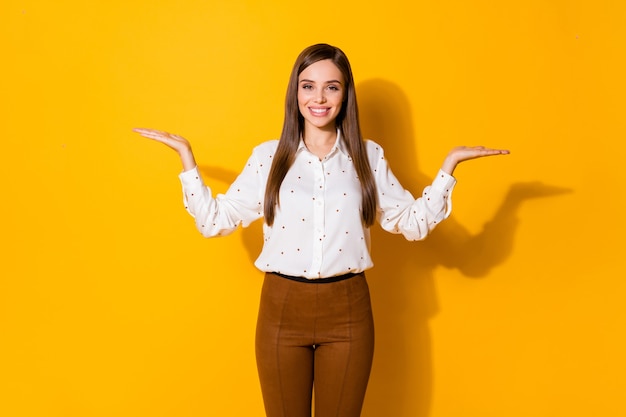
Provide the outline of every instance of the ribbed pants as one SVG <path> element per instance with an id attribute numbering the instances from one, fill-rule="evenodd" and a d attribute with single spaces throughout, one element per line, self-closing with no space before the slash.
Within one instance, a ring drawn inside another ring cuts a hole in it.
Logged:
<path id="1" fill-rule="evenodd" d="M 267 273 L 264 280 L 256 333 L 256 353 L 259 376 L 267 417 L 311 417 L 313 392 L 315 400 L 315 417 L 356 417 L 360 415 L 372 363 L 374 344 L 374 329 L 368 285 L 363 273 L 341 281 L 329 283 L 304 283 Z"/>

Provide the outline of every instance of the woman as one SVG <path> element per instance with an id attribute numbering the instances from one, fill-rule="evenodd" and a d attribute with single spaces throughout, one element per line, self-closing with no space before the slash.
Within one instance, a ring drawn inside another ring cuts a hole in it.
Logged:
<path id="1" fill-rule="evenodd" d="M 315 416 L 355 417 L 360 415 L 373 357 L 374 333 L 369 294 L 364 272 L 373 266 L 369 251 L 370 226 L 377 220 L 386 231 L 403 235 L 410 240 L 421 240 L 451 213 L 450 196 L 456 181 L 451 175 L 459 162 L 480 157 L 505 154 L 509 151 L 476 147 L 456 147 L 450 151 L 433 183 L 425 189 L 421 198 L 416 199 L 400 185 L 387 165 L 382 148 L 361 136 L 354 82 L 348 58 L 339 48 L 319 43 L 305 49 L 296 60 L 288 85 L 283 130 L 279 140 L 266 142 L 256 147 L 242 172 L 224 195 L 214 197 L 200 176 L 189 142 L 181 136 L 150 129 L 135 129 L 139 134 L 163 143 L 178 152 L 184 169 L 180 175 L 187 209 L 194 218 L 198 229 L 206 238 L 225 235 L 260 218 L 264 218 L 264 246 L 254 265 L 265 273 L 257 327 L 256 344 L 257 363 L 266 412 L 269 417 L 302 417 L 311 415 L 313 385 L 315 380 Z"/>

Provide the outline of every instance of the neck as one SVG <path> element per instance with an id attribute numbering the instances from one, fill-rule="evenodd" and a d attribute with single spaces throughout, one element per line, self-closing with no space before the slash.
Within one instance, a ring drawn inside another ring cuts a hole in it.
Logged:
<path id="1" fill-rule="evenodd" d="M 305 145 L 309 151 L 318 157 L 321 162 L 330 151 L 334 145 L 337 139 L 337 133 L 336 129 L 331 130 L 317 129 L 306 129 L 303 133 L 303 138 Z"/>
<path id="2" fill-rule="evenodd" d="M 321 129 L 313 128 L 305 128 L 303 135 L 304 140 L 307 145 L 320 146 L 328 145 L 333 146 L 337 138 L 337 129 L 334 127 L 330 128 Z"/>

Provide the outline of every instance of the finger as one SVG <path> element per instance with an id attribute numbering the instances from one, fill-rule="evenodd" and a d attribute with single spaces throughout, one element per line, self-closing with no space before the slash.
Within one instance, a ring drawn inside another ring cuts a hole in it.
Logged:
<path id="1" fill-rule="evenodd" d="M 475 146 L 474 149 L 491 154 L 492 153 L 500 154 L 503 153 L 509 153 L 509 151 L 504 149 L 486 148 L 488 147 L 480 146 Z"/>
<path id="2" fill-rule="evenodd" d="M 143 134 L 144 133 L 163 133 L 160 131 L 155 129 L 141 128 L 133 128 L 133 131 L 137 133 Z"/>
<path id="3" fill-rule="evenodd" d="M 164 137 L 162 134 L 154 132 L 149 132 L 141 132 L 140 135 L 147 138 L 154 139 L 163 139 Z"/>
<path id="4" fill-rule="evenodd" d="M 157 131 L 152 129 L 148 129 L 136 128 L 137 129 L 133 129 L 133 131 L 143 136 L 148 137 L 152 137 L 158 134 L 160 134 L 161 133 Z"/>
<path id="5" fill-rule="evenodd" d="M 490 149 L 484 151 L 486 155 L 502 155 L 509 154 L 509 152 L 508 150 L 496 149 Z"/>
<path id="6" fill-rule="evenodd" d="M 133 129 L 135 132 L 147 138 L 163 141 L 170 139 L 171 139 L 171 135 L 169 133 L 157 130 L 151 129 Z"/>

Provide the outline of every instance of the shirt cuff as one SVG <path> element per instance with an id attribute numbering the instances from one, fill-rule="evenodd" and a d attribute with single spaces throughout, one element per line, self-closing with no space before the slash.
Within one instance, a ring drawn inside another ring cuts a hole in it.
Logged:
<path id="1" fill-rule="evenodd" d="M 179 174 L 179 178 L 183 187 L 187 189 L 190 188 L 198 187 L 203 185 L 203 181 L 200 174 L 197 166 L 187 171 L 184 171 Z"/>
<path id="2" fill-rule="evenodd" d="M 445 195 L 450 194 L 456 183 L 456 179 L 442 170 L 439 170 L 435 179 L 432 184 L 432 188 L 439 190 Z"/>

